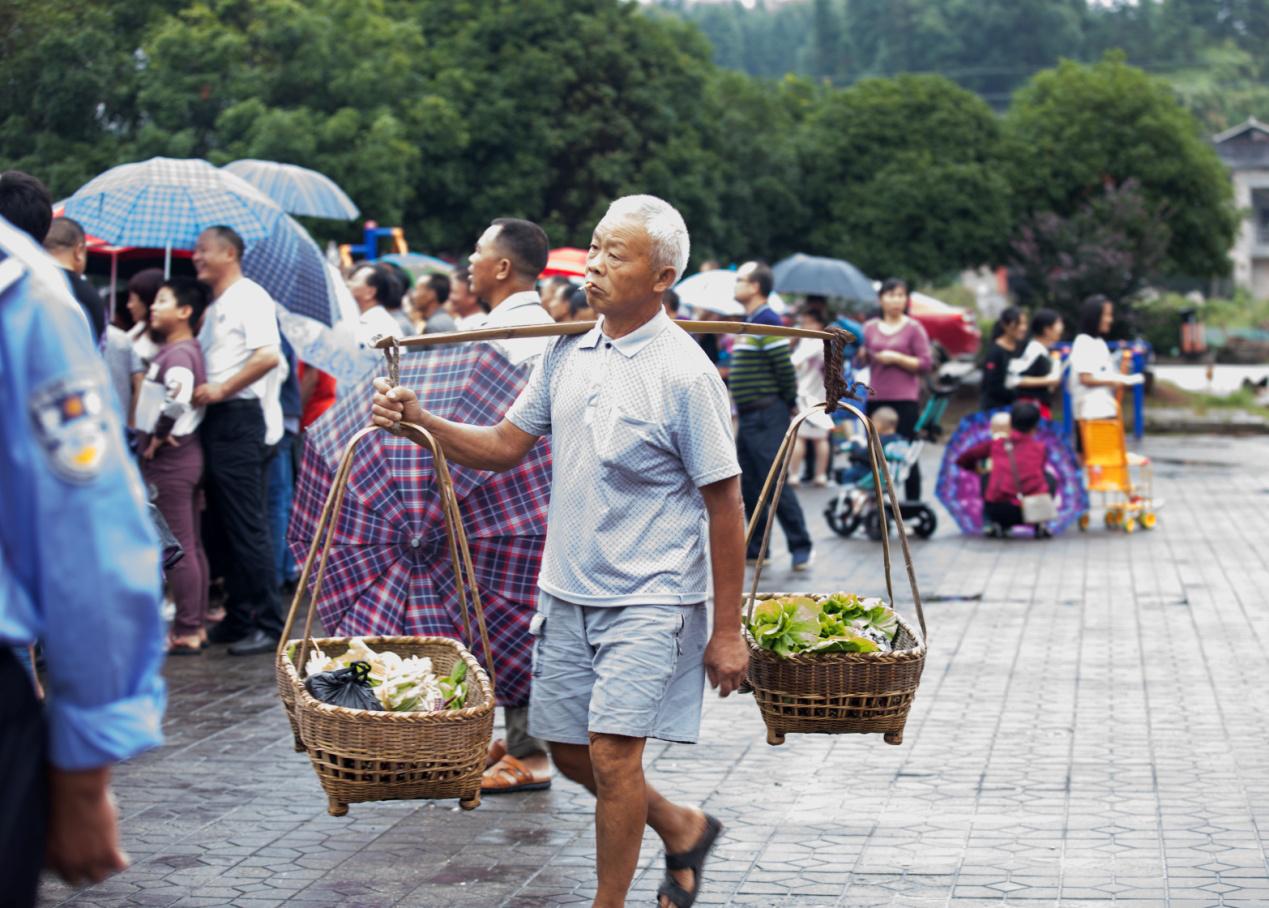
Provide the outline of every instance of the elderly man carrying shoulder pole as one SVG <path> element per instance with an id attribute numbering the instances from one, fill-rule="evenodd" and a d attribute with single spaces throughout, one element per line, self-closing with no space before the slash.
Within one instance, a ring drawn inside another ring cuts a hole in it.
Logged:
<path id="1" fill-rule="evenodd" d="M 594 906 L 621 907 L 635 871 L 645 823 L 655 830 L 665 844 L 667 873 L 659 892 L 662 906 L 691 906 L 701 886 L 701 869 L 722 828 L 715 818 L 667 799 L 645 782 L 642 758 L 647 737 L 692 744 L 697 739 L 705 676 L 726 697 L 743 681 L 749 660 L 740 621 L 744 534 L 739 475 L 726 392 L 714 368 L 695 342 L 663 313 L 661 295 L 685 269 L 689 240 L 682 218 L 667 202 L 645 195 L 615 201 L 594 231 L 587 260 L 587 296 L 602 320 L 589 334 L 554 339 L 536 365 L 528 384 L 503 421 L 489 428 L 455 424 L 421 410 L 413 393 L 377 379 L 372 418 L 389 429 L 402 419 L 423 425 L 441 441 L 450 460 L 478 469 L 504 470 L 515 465 L 543 434 L 553 436 L 553 486 L 537 613 L 529 731 L 549 742 L 557 768 L 595 794 L 598 883 Z M 712 634 L 707 629 L 706 524 L 716 606 Z"/>

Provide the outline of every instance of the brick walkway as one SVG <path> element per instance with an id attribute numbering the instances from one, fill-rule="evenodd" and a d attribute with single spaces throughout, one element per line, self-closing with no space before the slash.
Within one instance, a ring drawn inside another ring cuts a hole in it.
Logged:
<path id="1" fill-rule="evenodd" d="M 708 699 L 701 746 L 650 746 L 649 775 L 666 792 L 702 804 L 728 824 L 699 904 L 829 906 L 1108 905 L 1189 906 L 1269 904 L 1269 659 L 1268 441 L 1154 439 L 1146 449 L 1158 459 L 1157 489 L 1168 500 L 1159 530 L 1127 538 L 1097 530 L 1044 542 L 966 539 L 945 526 L 931 541 L 914 543 L 931 632 L 930 660 L 901 748 L 872 737 L 790 737 L 784 746 L 769 747 L 751 698 Z M 347 818 L 331 818 L 305 756 L 295 753 L 274 693 L 269 659 L 231 660 L 218 651 L 172 663 L 167 746 L 118 770 L 117 786 L 132 869 L 78 895 L 50 880 L 43 890 L 46 905 L 543 906 L 589 903 L 594 845 L 589 798 L 563 781 L 548 792 L 488 799 L 474 813 L 459 812 L 453 803 L 353 805 Z M 866 541 L 832 539 L 817 512 L 822 491 L 801 493 L 819 540 L 817 568 L 806 588 L 881 591 L 879 547 Z M 651 904 L 660 873 L 658 843 L 648 838 L 630 904 Z M 767 588 L 795 585 L 779 559 Z"/>

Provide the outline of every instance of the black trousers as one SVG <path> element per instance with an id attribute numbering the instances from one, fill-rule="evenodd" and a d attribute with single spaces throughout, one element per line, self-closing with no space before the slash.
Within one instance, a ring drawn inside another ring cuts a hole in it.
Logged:
<path id="1" fill-rule="evenodd" d="M 41 706 L 36 698 L 30 678 L 7 645 L 0 644 L 0 806 L 0 879 L 3 883 L 0 905 L 35 906 L 39 876 L 45 860 L 48 796 L 45 768 L 46 730 Z"/>
<path id="2" fill-rule="evenodd" d="M 984 502 L 984 518 L 989 523 L 994 523 L 1006 529 L 1023 523 L 1023 517 L 1020 505 L 1007 502 Z"/>
<path id="3" fill-rule="evenodd" d="M 919 418 L 920 409 L 918 401 L 908 400 L 869 400 L 866 405 L 866 413 L 870 416 L 880 407 L 889 407 L 896 412 L 898 419 L 897 433 L 910 442 L 916 439 L 916 424 Z M 919 465 L 915 463 L 905 482 L 904 500 L 914 502 L 921 500 L 921 477 Z"/>
<path id="4" fill-rule="evenodd" d="M 761 491 L 790 423 L 789 406 L 784 402 L 777 400 L 767 406 L 740 414 L 737 436 L 737 451 L 741 474 L 742 495 L 747 516 L 751 517 L 756 507 Z M 793 489 L 786 484 L 777 504 L 776 516 L 785 534 L 791 554 L 810 551 L 812 543 L 799 502 Z M 770 509 L 766 508 L 760 516 L 747 552 L 747 558 L 757 558 Z"/>
<path id="5" fill-rule="evenodd" d="M 278 637 L 282 628 L 280 598 L 273 562 L 273 550 L 268 520 L 266 491 L 268 451 L 264 442 L 264 417 L 258 400 L 233 400 L 208 406 L 200 430 L 205 462 L 204 473 L 208 506 L 206 530 L 214 570 L 219 567 L 226 581 L 226 629 L 244 634 L 256 628 Z"/>

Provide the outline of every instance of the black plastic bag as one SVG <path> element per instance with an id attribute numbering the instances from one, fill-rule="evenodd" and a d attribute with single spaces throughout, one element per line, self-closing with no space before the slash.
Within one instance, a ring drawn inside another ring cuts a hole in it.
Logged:
<path id="1" fill-rule="evenodd" d="M 370 671 L 370 665 L 362 661 L 352 663 L 348 668 L 314 674 L 306 679 L 305 684 L 307 690 L 312 696 L 320 701 L 347 708 L 379 711 L 383 708 L 367 679 Z"/>

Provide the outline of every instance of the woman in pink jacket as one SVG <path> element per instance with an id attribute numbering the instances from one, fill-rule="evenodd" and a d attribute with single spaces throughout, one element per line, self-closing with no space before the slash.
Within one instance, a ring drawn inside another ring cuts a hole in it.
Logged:
<path id="1" fill-rule="evenodd" d="M 968 449 L 957 460 L 957 467 L 973 471 L 983 460 L 990 459 L 991 469 L 984 497 L 984 529 L 987 536 L 1005 536 L 1012 527 L 1023 523 L 1020 497 L 1051 492 L 1045 471 L 1046 451 L 1044 444 L 1035 437 L 1034 433 L 1040 419 L 1039 407 L 1029 402 L 1018 402 L 1010 410 L 1011 431 L 1006 435 L 992 438 Z M 1036 526 L 1036 537 L 1043 538 L 1051 535 L 1043 524 Z"/>
<path id="2" fill-rule="evenodd" d="M 909 441 L 914 440 L 922 385 L 921 376 L 931 370 L 932 362 L 930 342 L 924 328 L 907 314 L 910 301 L 909 287 L 903 279 L 890 278 L 883 283 L 880 291 L 881 317 L 865 322 L 863 344 L 857 358 L 860 364 L 868 364 L 870 371 L 869 385 L 872 389 L 865 408 L 869 415 L 881 407 L 891 407 L 899 417 L 898 434 Z M 904 497 L 910 501 L 920 500 L 921 479 L 918 467 L 914 466 L 905 483 Z"/>

